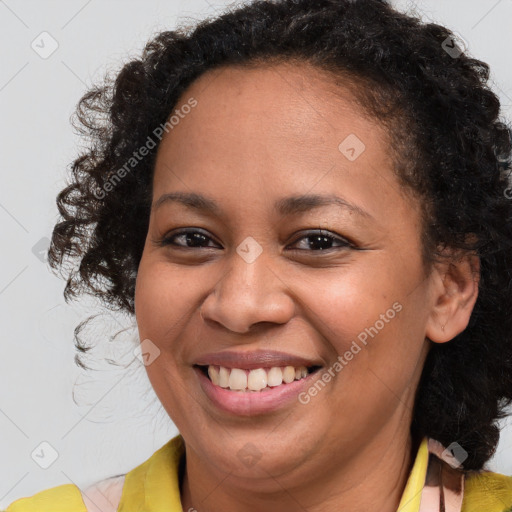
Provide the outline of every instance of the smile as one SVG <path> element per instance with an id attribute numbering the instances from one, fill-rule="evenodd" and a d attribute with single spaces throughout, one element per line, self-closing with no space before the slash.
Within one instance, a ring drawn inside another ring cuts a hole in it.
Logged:
<path id="1" fill-rule="evenodd" d="M 216 386 L 234 391 L 243 392 L 259 392 L 266 391 L 284 384 L 289 384 L 296 380 L 300 380 L 307 377 L 307 375 L 317 370 L 320 366 L 314 366 L 308 367 L 302 366 L 298 367 L 288 366 L 282 367 L 260 368 L 248 370 L 237 368 L 227 368 L 223 366 L 213 365 L 199 367 L 202 371 L 210 380 Z"/>
<path id="2" fill-rule="evenodd" d="M 270 413 L 291 405 L 299 403 L 298 396 L 310 386 L 321 366 L 301 367 L 295 367 L 291 366 L 248 369 L 230 368 L 213 365 L 194 365 L 194 369 L 203 392 L 216 409 L 231 414 L 239 416 L 251 416 Z"/>

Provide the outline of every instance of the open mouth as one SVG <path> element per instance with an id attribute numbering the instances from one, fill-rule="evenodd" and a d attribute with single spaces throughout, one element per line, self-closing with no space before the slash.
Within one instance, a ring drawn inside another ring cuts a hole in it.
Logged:
<path id="1" fill-rule="evenodd" d="M 323 368 L 321 366 L 297 367 L 290 366 L 252 369 L 228 368 L 217 365 L 194 365 L 215 385 L 228 390 L 242 392 L 258 392 L 267 391 L 280 386 L 284 386 L 298 380 L 303 379 Z"/>

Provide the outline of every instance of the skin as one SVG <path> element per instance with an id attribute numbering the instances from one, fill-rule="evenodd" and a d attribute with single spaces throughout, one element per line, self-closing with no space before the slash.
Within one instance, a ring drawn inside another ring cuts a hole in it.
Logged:
<path id="1" fill-rule="evenodd" d="M 183 509 L 203 511 L 366 511 L 396 512 L 418 446 L 409 432 L 416 389 L 430 344 L 447 342 L 466 327 L 478 293 L 478 259 L 469 255 L 436 265 L 425 275 L 421 257 L 419 201 L 403 192 L 394 175 L 386 131 L 356 104 L 350 91 L 307 64 L 264 65 L 250 69 L 226 67 L 201 75 L 182 96 L 176 108 L 193 98 L 199 103 L 161 141 L 155 166 L 153 204 L 165 193 L 180 191 L 200 193 L 217 201 L 223 214 L 213 216 L 170 201 L 152 210 L 136 287 L 136 316 L 141 340 L 150 339 L 161 353 L 146 369 L 155 392 L 186 442 L 186 469 L 181 486 Z M 218 410 L 203 392 L 191 364 L 207 351 L 274 349 L 317 360 L 329 369 L 359 335 L 397 302 L 403 307 L 307 405 L 296 402 L 277 411 L 252 417 L 237 416 Z M 337 204 L 281 217 L 273 209 L 274 201 L 293 194 L 334 194 L 368 213 L 367 217 Z M 158 245 L 158 241 L 177 228 L 199 228 L 207 237 L 199 249 L 181 236 L 173 241 L 186 248 Z M 337 147 L 352 133 L 365 143 L 365 151 L 352 162 Z M 250 235 L 264 250 L 252 264 L 245 262 L 235 249 Z M 261 454 L 258 462 L 249 468 L 237 454 L 249 443 Z M 335 240 L 308 248 L 317 238 L 303 238 L 326 229 Z M 349 239 L 356 247 L 338 245 L 338 237 Z"/>

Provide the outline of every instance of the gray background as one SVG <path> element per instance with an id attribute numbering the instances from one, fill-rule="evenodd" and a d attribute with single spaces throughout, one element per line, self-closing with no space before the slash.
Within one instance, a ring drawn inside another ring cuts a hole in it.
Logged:
<path id="1" fill-rule="evenodd" d="M 74 483 L 82 487 L 99 479 L 128 471 L 142 462 L 177 432 L 154 395 L 144 370 L 132 351 L 137 344 L 136 330 L 129 318 L 106 313 L 90 298 L 66 306 L 62 296 L 64 281 L 51 274 L 43 256 L 56 217 L 55 196 L 63 186 L 66 169 L 83 143 L 74 133 L 68 121 L 80 96 L 94 82 L 100 81 L 106 69 L 117 69 L 126 61 L 138 55 L 145 42 L 157 31 L 174 28 L 178 22 L 188 24 L 220 10 L 231 2 L 210 0 L 76 1 L 0 0 L 0 41 L 1 45 L 0 88 L 1 128 L 0 139 L 0 214 L 2 261 L 0 272 L 0 312 L 3 331 L 3 352 L 0 362 L 1 387 L 0 420 L 0 506 L 55 485 Z M 448 26 L 464 38 L 471 53 L 491 65 L 493 85 L 504 104 L 504 114 L 510 119 L 512 100 L 512 69 L 510 65 L 512 0 L 397 0 L 397 7 Z M 93 354 L 93 360 L 108 355 L 126 364 L 127 368 L 102 365 L 87 375 L 74 364 L 73 329 L 78 322 L 97 311 L 104 313 L 88 328 L 89 339 L 106 340 L 117 330 L 124 329 L 116 343 L 102 343 Z M 506 426 L 490 469 L 512 475 L 512 426 Z M 50 50 L 53 39 L 59 47 L 47 58 L 42 58 L 31 46 L 33 40 L 41 52 Z M 47 470 L 41 467 L 50 463 L 54 454 L 57 458 Z M 52 37 L 39 35 L 46 30 Z"/>

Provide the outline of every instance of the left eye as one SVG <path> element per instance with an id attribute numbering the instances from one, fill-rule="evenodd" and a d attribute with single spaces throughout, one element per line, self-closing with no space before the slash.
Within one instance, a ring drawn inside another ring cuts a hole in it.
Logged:
<path id="1" fill-rule="evenodd" d="M 354 247 L 352 243 L 345 239 L 338 236 L 334 236 L 322 231 L 307 233 L 301 237 L 295 240 L 294 244 L 300 241 L 309 239 L 309 242 L 301 244 L 306 247 L 297 249 L 298 251 L 313 249 L 315 252 L 336 249 L 336 246 L 332 247 L 333 244 L 338 244 L 338 248 Z M 202 248 L 204 244 L 209 241 L 213 242 L 212 239 L 200 231 L 194 230 L 184 230 L 166 238 L 163 238 L 159 245 L 165 246 L 170 245 L 187 249 Z M 183 243 L 176 243 L 180 238 Z M 214 247 L 210 244 L 209 248 Z"/>
<path id="2" fill-rule="evenodd" d="M 316 247 L 320 251 L 332 249 L 336 249 L 336 247 L 325 247 L 325 245 L 331 245 L 335 243 L 339 244 L 338 247 L 345 248 L 354 246 L 350 242 L 338 236 L 334 236 L 324 232 L 320 231 L 321 232 L 309 233 L 297 239 L 295 243 L 301 240 L 305 240 L 309 239 L 313 241 L 304 244 L 306 247 L 306 249 L 312 249 Z M 300 250 L 306 250 L 304 249 L 297 249 Z"/>

